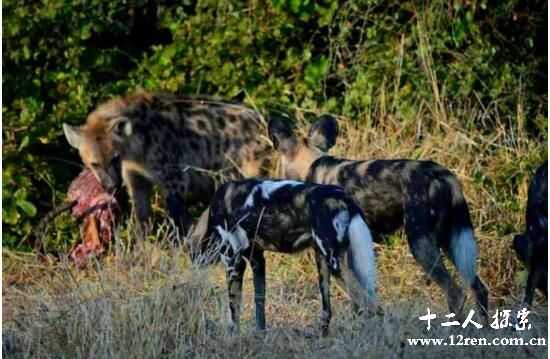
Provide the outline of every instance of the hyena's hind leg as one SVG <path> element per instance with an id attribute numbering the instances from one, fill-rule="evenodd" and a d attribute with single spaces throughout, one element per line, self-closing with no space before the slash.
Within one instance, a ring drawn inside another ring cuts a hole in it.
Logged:
<path id="1" fill-rule="evenodd" d="M 153 186 L 150 181 L 138 173 L 133 171 L 127 171 L 123 170 L 123 177 L 128 189 L 133 206 L 134 218 L 135 218 L 137 235 L 139 243 L 143 243 L 149 234 L 150 204 L 150 198 Z"/>

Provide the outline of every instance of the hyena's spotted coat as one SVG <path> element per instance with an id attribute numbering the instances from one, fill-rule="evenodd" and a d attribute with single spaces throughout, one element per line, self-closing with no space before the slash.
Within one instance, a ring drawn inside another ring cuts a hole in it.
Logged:
<path id="1" fill-rule="evenodd" d="M 285 178 L 306 180 L 310 182 L 342 186 L 362 208 L 368 223 L 375 235 L 375 239 L 380 239 L 380 235 L 389 234 L 404 226 L 412 254 L 428 275 L 445 290 L 451 312 L 461 314 L 465 295 L 447 271 L 441 257 L 443 253 L 447 255 L 468 285 L 474 290 L 481 313 L 487 319 L 488 290 L 477 275 L 476 266 L 478 251 L 468 208 L 458 180 L 449 170 L 431 161 L 401 160 L 383 160 L 361 161 L 342 159 L 325 154 L 335 143 L 338 132 L 337 122 L 333 117 L 324 116 L 311 126 L 308 138 L 298 138 L 282 119 L 274 118 L 269 122 L 269 131 L 274 144 L 282 155 L 282 165 Z"/>
<path id="2" fill-rule="evenodd" d="M 331 275 L 344 282 L 356 307 L 367 302 L 375 304 L 376 298 L 375 287 L 376 267 L 371 234 L 360 209 L 341 187 L 306 183 L 295 181 L 249 180 L 227 183 L 218 190 L 211 202 L 207 227 L 206 239 L 203 243 L 203 253 L 221 253 L 221 258 L 226 267 L 232 325 L 238 328 L 243 279 L 246 266 L 245 258 L 250 262 L 254 277 L 257 328 L 265 329 L 265 266 L 264 251 L 294 253 L 313 246 L 316 256 L 322 302 L 322 331 L 326 335 L 331 317 L 330 296 L 329 292 Z M 212 246 L 219 251 L 211 250 Z"/>
<path id="3" fill-rule="evenodd" d="M 114 99 L 100 106 L 88 116 L 86 123 L 79 128 L 64 124 L 64 129 L 68 142 L 79 151 L 85 165 L 89 167 L 108 190 L 116 184 L 116 172 L 112 168 L 113 159 L 120 158 L 122 165 L 122 176 L 131 196 L 138 221 L 143 236 L 150 210 L 150 196 L 153 184 L 159 185 L 165 197 L 168 211 L 182 232 L 186 231 L 191 221 L 183 201 L 198 199 L 207 201 L 213 193 L 218 180 L 238 179 L 243 177 L 264 175 L 268 166 L 270 150 L 270 142 L 259 134 L 265 133 L 266 124 L 259 113 L 242 105 L 203 98 L 186 97 L 163 94 L 140 93 L 129 97 Z"/>

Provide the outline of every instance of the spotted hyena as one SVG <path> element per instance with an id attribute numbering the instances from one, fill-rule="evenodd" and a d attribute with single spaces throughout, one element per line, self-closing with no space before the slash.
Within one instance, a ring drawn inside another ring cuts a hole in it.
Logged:
<path id="1" fill-rule="evenodd" d="M 364 211 L 368 223 L 375 236 L 390 234 L 404 225 L 412 255 L 430 277 L 445 290 L 451 311 L 460 314 L 465 300 L 463 292 L 450 275 L 441 258 L 442 253 L 447 255 L 468 285 L 474 290 L 478 304 L 483 315 L 487 315 L 488 291 L 476 272 L 478 252 L 468 208 L 459 181 L 449 170 L 434 162 L 401 159 L 397 160 L 379 160 L 361 161 L 338 158 L 326 154 L 335 143 L 338 132 L 337 120 L 330 116 L 323 116 L 311 126 L 307 139 L 296 136 L 286 122 L 279 118 L 270 119 L 269 132 L 275 146 L 282 155 L 282 165 L 285 178 L 306 180 L 315 183 L 340 185 L 354 198 Z"/>
<path id="2" fill-rule="evenodd" d="M 163 194 L 169 214 L 175 221 L 180 231 L 186 232 L 190 224 L 190 218 L 183 201 L 201 200 L 206 202 L 213 194 L 218 181 L 263 175 L 268 167 L 270 148 L 269 141 L 260 135 L 266 131 L 266 125 L 262 116 L 257 112 L 243 105 L 209 99 L 150 93 L 145 92 L 125 97 L 115 98 L 101 105 L 89 115 L 84 125 L 77 127 L 63 124 L 65 135 L 70 145 L 78 149 L 84 164 L 90 168 L 106 189 L 111 189 L 117 184 L 115 163 L 120 161 L 123 181 L 130 194 L 142 237 L 146 234 L 146 222 L 150 214 L 150 197 L 153 185 L 158 184 Z"/>
<path id="3" fill-rule="evenodd" d="M 514 237 L 513 246 L 519 258 L 528 267 L 529 271 L 525 293 L 523 302 L 531 306 L 533 300 L 535 288 L 538 288 L 547 296 L 548 280 L 547 276 L 548 266 L 548 164 L 547 162 L 538 168 L 532 181 L 529 187 L 526 216 L 526 229 L 524 233 Z"/>
<path id="4" fill-rule="evenodd" d="M 375 281 L 376 269 L 371 233 L 357 204 L 338 186 L 312 184 L 297 181 L 248 179 L 224 184 L 217 192 L 210 203 L 206 247 L 215 247 L 226 267 L 232 327 L 238 329 L 243 280 L 247 260 L 252 267 L 254 279 L 256 311 L 256 322 L 258 329 L 265 329 L 265 266 L 264 251 L 294 253 L 313 246 L 317 265 L 322 302 L 321 326 L 323 334 L 327 333 L 331 317 L 330 294 L 330 275 L 334 276 L 346 285 L 356 306 L 369 303 L 374 306 L 376 301 Z"/>

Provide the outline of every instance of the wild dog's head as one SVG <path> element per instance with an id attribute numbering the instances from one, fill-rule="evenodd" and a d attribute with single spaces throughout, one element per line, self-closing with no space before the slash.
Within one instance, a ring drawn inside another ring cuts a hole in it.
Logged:
<path id="1" fill-rule="evenodd" d="M 64 123 L 63 128 L 65 136 L 69 144 L 78 150 L 82 160 L 86 167 L 90 168 L 105 189 L 111 192 L 120 182 L 120 170 L 119 166 L 121 142 L 125 141 L 132 129 L 131 123 L 126 115 L 129 106 L 137 101 L 144 101 L 149 94 L 141 94 L 127 98 L 116 98 L 101 105 L 88 116 L 85 124 L 81 126 L 74 126 Z"/>
<path id="2" fill-rule="evenodd" d="M 327 115 L 323 115 L 315 122 L 310 127 L 307 137 L 297 136 L 289 124 L 280 118 L 276 117 L 271 118 L 268 128 L 270 137 L 276 150 L 280 152 L 282 157 L 282 174 L 284 178 L 305 180 L 311 165 L 317 159 L 325 155 L 335 144 L 338 133 L 338 125 L 336 120 L 333 116 Z"/>

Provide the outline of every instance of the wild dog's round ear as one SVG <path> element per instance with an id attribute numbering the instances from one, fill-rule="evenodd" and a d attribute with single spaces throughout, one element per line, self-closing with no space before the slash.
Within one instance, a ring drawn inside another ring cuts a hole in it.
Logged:
<path id="1" fill-rule="evenodd" d="M 326 152 L 335 145 L 338 134 L 338 126 L 336 118 L 333 115 L 323 114 L 317 121 L 312 124 L 308 134 L 308 138 L 311 144 L 316 147 L 320 150 Z"/>
<path id="2" fill-rule="evenodd" d="M 275 149 L 285 154 L 291 154 L 299 143 L 289 124 L 286 122 L 279 116 L 272 115 L 269 120 L 268 127 L 269 136 L 274 145 Z"/>
<path id="3" fill-rule="evenodd" d="M 127 137 L 131 136 L 133 132 L 133 128 L 132 123 L 129 118 L 123 117 L 118 117 L 111 120 L 109 126 L 108 131 L 115 136 L 120 137 Z"/>
<path id="4" fill-rule="evenodd" d="M 64 123 L 63 124 L 63 128 L 64 134 L 69 144 L 74 148 L 79 149 L 80 145 L 82 141 L 81 139 L 82 137 L 80 128 L 76 126 L 72 126 L 68 124 Z"/>

